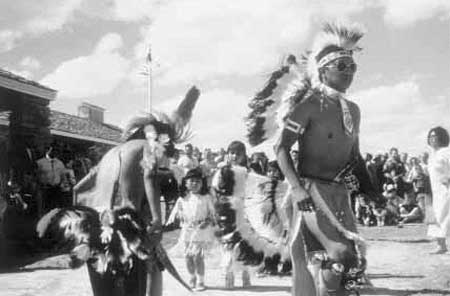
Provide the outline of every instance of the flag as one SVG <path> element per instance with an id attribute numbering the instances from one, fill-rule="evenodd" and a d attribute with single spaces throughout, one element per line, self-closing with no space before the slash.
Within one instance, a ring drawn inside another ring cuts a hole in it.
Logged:
<path id="1" fill-rule="evenodd" d="M 148 50 L 147 57 L 147 62 L 150 63 L 152 62 L 151 51 L 151 47 L 150 45 Z"/>

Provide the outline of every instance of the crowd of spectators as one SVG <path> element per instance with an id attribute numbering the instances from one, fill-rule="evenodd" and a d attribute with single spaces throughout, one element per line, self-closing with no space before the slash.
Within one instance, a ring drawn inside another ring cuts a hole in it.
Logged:
<path id="1" fill-rule="evenodd" d="M 370 177 L 380 198 L 378 202 L 370 201 L 367 196 L 359 195 L 353 197 L 354 212 L 359 223 L 368 226 L 397 225 L 401 228 L 404 223 L 424 222 L 425 218 L 425 207 L 431 203 L 431 190 L 427 167 L 428 157 L 427 151 L 417 156 L 410 156 L 406 153 L 399 153 L 398 148 L 391 148 L 388 153 L 381 153 L 373 155 L 368 152 L 365 156 L 365 163 Z M 209 186 L 215 170 L 227 161 L 227 154 L 224 148 L 214 152 L 208 148 L 201 152 L 199 148 L 186 144 L 184 150 L 178 150 L 174 158 L 172 158 L 170 168 L 175 178 L 179 182 L 187 171 L 193 168 L 200 167 L 207 178 Z M 270 161 L 264 152 L 255 152 L 247 157 L 247 166 L 250 171 L 258 174 L 270 176 L 272 167 L 277 165 L 275 160 Z M 294 163 L 298 164 L 298 150 L 291 150 L 291 156 Z M 167 215 L 175 201 L 165 198 Z"/>
<path id="2" fill-rule="evenodd" d="M 404 223 L 423 222 L 425 218 L 425 212 L 426 205 L 430 203 L 431 197 L 431 192 L 429 176 L 427 168 L 428 162 L 428 153 L 425 152 L 418 156 L 410 156 L 406 153 L 399 153 L 398 148 L 391 148 L 388 153 L 372 155 L 367 153 L 365 159 L 367 170 L 372 182 L 375 186 L 377 192 L 381 197 L 379 202 L 369 201 L 366 196 L 358 195 L 355 197 L 354 204 L 355 214 L 358 221 L 363 225 L 370 226 L 398 225 L 400 228 Z"/>
<path id="3" fill-rule="evenodd" d="M 362 224 L 368 226 L 401 225 L 411 222 L 422 222 L 425 217 L 425 204 L 430 203 L 431 195 L 430 185 L 427 167 L 428 154 L 424 153 L 419 156 L 408 157 L 407 153 L 399 153 L 398 148 L 391 148 L 389 153 L 381 153 L 374 155 L 367 153 L 365 159 L 367 170 L 380 198 L 380 202 L 369 201 L 368 197 L 361 195 L 354 196 L 352 201 L 356 218 Z M 53 208 L 66 206 L 72 204 L 72 188 L 96 163 L 100 159 L 101 155 L 73 153 L 64 153 L 62 149 L 53 145 L 46 148 L 44 155 L 33 162 L 33 170 L 24 173 L 23 181 L 20 185 L 13 180 L 9 182 L 8 204 L 17 210 L 40 217 Z M 202 151 L 198 148 L 188 143 L 171 158 L 167 177 L 161 186 L 166 187 L 163 199 L 165 203 L 165 216 L 168 216 L 178 196 L 178 187 L 187 171 L 199 167 L 205 176 L 209 186 L 216 169 L 227 162 L 227 152 L 223 148 L 216 151 L 207 148 Z M 279 170 L 275 160 L 270 161 L 264 152 L 255 152 L 247 157 L 246 167 L 252 172 L 270 177 L 274 170 Z M 298 164 L 298 150 L 291 150 L 291 156 L 294 163 Z"/>
<path id="4" fill-rule="evenodd" d="M 38 219 L 52 208 L 68 206 L 72 204 L 72 190 L 75 184 L 83 178 L 96 163 L 100 157 L 99 152 L 94 149 L 90 149 L 86 153 L 74 152 L 69 149 L 65 146 L 54 143 L 48 146 L 41 152 L 31 148 L 27 147 L 25 156 L 29 165 L 25 166 L 20 171 L 16 169 L 11 169 L 5 197 L 8 205 L 4 214 L 16 218 Z"/>

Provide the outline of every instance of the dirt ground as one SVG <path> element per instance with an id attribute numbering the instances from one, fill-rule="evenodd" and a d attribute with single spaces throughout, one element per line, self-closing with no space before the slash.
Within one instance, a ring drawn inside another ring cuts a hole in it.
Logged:
<path id="1" fill-rule="evenodd" d="M 363 236 L 367 238 L 369 246 L 368 255 L 368 274 L 374 287 L 361 290 L 361 295 L 392 295 L 396 296 L 417 295 L 450 295 L 450 254 L 438 255 L 428 254 L 436 246 L 425 237 L 426 227 L 422 225 L 408 225 L 403 228 L 389 227 L 378 228 L 374 227 L 361 229 Z M 83 267 L 77 270 L 27 270 L 17 271 L 7 270 L 0 274 L 0 295 L 5 296 L 51 295 L 78 296 L 91 295 L 87 270 Z M 287 276 L 283 277 L 273 276 L 258 278 L 252 275 L 252 287 L 244 289 L 240 288 L 241 282 L 237 277 L 237 287 L 232 290 L 225 290 L 223 275 L 219 267 L 220 253 L 215 253 L 207 259 L 206 284 L 209 290 L 193 293 L 200 295 L 224 295 L 261 296 L 265 295 L 278 296 L 290 295 L 291 278 Z M 164 295 L 173 296 L 192 295 L 174 280 L 169 274 L 164 273 Z M 172 259 L 182 276 L 187 279 L 187 273 L 182 256 L 176 256 Z M 169 248 L 176 240 L 178 231 L 166 233 L 163 243 Z"/>

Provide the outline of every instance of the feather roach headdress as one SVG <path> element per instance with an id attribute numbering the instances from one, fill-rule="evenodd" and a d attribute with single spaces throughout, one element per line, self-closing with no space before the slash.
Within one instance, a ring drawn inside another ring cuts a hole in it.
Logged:
<path id="1" fill-rule="evenodd" d="M 353 24 L 347 25 L 336 23 L 325 23 L 321 31 L 314 39 L 312 48 L 308 58 L 308 75 L 312 82 L 313 86 L 317 86 L 320 82 L 319 75 L 319 70 L 320 68 L 337 59 L 343 57 L 352 57 L 354 52 L 362 49 L 357 44 L 364 34 L 364 30 L 362 26 L 358 24 Z"/>
<path id="2" fill-rule="evenodd" d="M 189 127 L 189 122 L 191 118 L 193 109 L 199 97 L 200 92 L 194 85 L 187 93 L 183 101 L 179 105 L 177 109 L 170 116 L 162 112 L 154 110 L 151 113 L 131 118 L 126 125 L 123 132 L 122 139 L 126 141 L 137 138 L 145 139 L 145 129 L 146 126 L 153 125 L 158 134 L 167 134 L 171 142 L 178 143 L 182 143 L 192 136 Z"/>
<path id="3" fill-rule="evenodd" d="M 363 29 L 358 25 L 353 25 L 345 26 L 340 24 L 326 23 L 313 42 L 312 49 L 301 56 L 299 62 L 294 55 L 289 55 L 284 64 L 276 71 L 271 74 L 268 81 L 262 90 L 250 101 L 249 106 L 251 110 L 249 114 L 246 118 L 247 130 L 247 137 L 249 142 L 252 146 L 256 146 L 269 139 L 276 140 L 278 133 L 283 125 L 286 117 L 300 101 L 307 97 L 309 92 L 320 85 L 319 69 L 332 61 L 345 56 L 352 56 L 354 51 L 361 49 L 356 44 L 363 35 Z"/>

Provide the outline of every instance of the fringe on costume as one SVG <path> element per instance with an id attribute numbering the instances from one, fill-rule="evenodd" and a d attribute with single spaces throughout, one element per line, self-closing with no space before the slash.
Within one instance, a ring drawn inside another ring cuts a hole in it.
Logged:
<path id="1" fill-rule="evenodd" d="M 243 175 L 240 167 L 224 167 L 219 170 L 213 180 L 213 186 L 219 193 L 218 201 L 216 205 L 216 212 L 219 218 L 218 224 L 220 229 L 217 234 L 223 246 L 228 252 L 224 252 L 223 264 L 230 267 L 230 262 L 253 266 L 257 266 L 261 264 L 266 257 L 271 257 L 278 255 L 282 258 L 288 258 L 289 254 L 286 242 L 281 235 L 270 235 L 265 236 L 261 235 L 262 229 L 254 226 L 249 219 L 249 210 L 255 211 L 255 207 L 250 207 L 246 203 L 247 199 L 244 197 L 257 193 L 259 185 L 271 181 L 266 177 L 246 173 Z M 220 191 L 230 193 L 228 196 L 220 195 Z M 261 214 L 257 219 L 264 220 L 262 211 Z M 231 191 L 229 184 L 235 184 Z M 245 178 L 244 182 L 235 178 Z M 241 187 L 242 183 L 245 187 L 243 191 Z M 258 194 L 261 194 L 261 187 Z"/>

